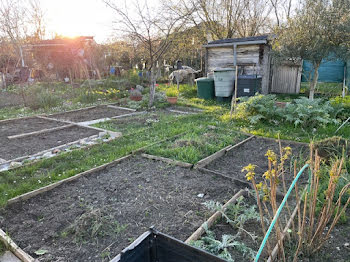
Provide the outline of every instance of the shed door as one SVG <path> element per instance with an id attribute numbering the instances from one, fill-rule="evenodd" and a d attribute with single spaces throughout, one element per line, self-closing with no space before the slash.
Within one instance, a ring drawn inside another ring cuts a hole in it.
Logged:
<path id="1" fill-rule="evenodd" d="M 293 65 L 279 64 L 281 65 L 276 65 L 272 66 L 272 75 L 271 88 L 270 93 L 274 93 L 298 94 L 300 92 L 301 70 L 301 66 L 299 65 Z"/>

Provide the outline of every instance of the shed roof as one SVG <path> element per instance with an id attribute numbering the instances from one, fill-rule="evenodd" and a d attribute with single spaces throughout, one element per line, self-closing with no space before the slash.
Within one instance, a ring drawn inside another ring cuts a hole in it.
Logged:
<path id="1" fill-rule="evenodd" d="M 245 37 L 241 38 L 235 38 L 221 39 L 209 42 L 208 45 L 217 44 L 237 43 L 240 42 L 248 42 L 255 41 L 266 40 L 268 39 L 268 35 L 262 35 L 260 36 Z"/>

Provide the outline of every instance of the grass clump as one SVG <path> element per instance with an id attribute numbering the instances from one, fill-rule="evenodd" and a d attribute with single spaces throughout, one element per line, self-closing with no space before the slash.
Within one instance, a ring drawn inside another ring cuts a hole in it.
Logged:
<path id="1" fill-rule="evenodd" d="M 105 236 L 111 236 L 121 234 L 127 229 L 127 225 L 122 225 L 111 216 L 108 210 L 97 208 L 90 208 L 80 216 L 76 218 L 74 222 L 65 229 L 61 234 L 62 237 L 66 237 L 72 235 L 75 243 L 80 243 L 85 240 L 94 239 Z"/>

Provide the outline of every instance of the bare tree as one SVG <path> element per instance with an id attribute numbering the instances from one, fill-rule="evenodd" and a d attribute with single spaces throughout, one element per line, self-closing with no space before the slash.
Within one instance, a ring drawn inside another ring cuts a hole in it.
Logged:
<path id="1" fill-rule="evenodd" d="M 117 16 L 115 23 L 119 26 L 115 29 L 124 36 L 129 37 L 132 41 L 136 42 L 138 47 L 144 49 L 144 53 L 146 57 L 147 70 L 151 71 L 150 78 L 150 91 L 149 106 L 153 106 L 156 81 L 156 69 L 157 62 L 161 60 L 164 54 L 169 48 L 173 40 L 176 36 L 176 33 L 180 31 L 183 25 L 182 20 L 183 16 L 173 16 L 171 13 L 158 10 L 149 6 L 147 0 L 141 1 L 125 1 L 124 4 L 110 0 L 104 0 L 105 3 L 116 12 Z"/>
<path id="2" fill-rule="evenodd" d="M 45 38 L 46 30 L 45 14 L 41 6 L 39 0 L 30 0 L 29 3 L 29 11 L 31 23 L 33 37 L 38 40 L 43 40 L 44 36 Z"/>
<path id="3" fill-rule="evenodd" d="M 28 0 L 23 1 L 19 0 L 0 0 L 0 37 L 4 38 L 9 39 L 21 60 L 22 66 L 25 65 L 23 53 L 23 46 L 28 39 L 28 36 L 32 36 L 35 38 L 42 39 L 45 33 L 44 26 L 44 14 L 37 0 Z"/>
<path id="4" fill-rule="evenodd" d="M 165 5 L 170 9 L 180 15 L 186 15 L 187 21 L 197 26 L 200 24 L 204 25 L 205 29 L 212 39 L 217 39 L 252 36 L 266 32 L 270 27 L 270 15 L 272 8 L 268 0 L 173 0 L 171 1 L 164 1 Z"/>
<path id="5" fill-rule="evenodd" d="M 25 8 L 21 4 L 19 0 L 15 1 L 11 0 L 0 0 L 0 34 L 4 37 L 8 38 L 17 51 L 20 58 L 22 62 L 22 66 L 24 66 L 23 51 L 22 47 L 23 43 L 27 30 L 27 13 Z"/>

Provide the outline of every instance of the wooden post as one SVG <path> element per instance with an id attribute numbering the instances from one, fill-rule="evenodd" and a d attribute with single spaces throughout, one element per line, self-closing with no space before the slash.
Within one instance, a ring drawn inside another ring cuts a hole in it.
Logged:
<path id="1" fill-rule="evenodd" d="M 237 100 L 237 94 L 238 78 L 238 67 L 236 64 L 235 80 L 235 85 L 234 96 L 232 97 L 231 104 L 230 117 L 231 119 L 234 111 L 235 111 Z"/>

